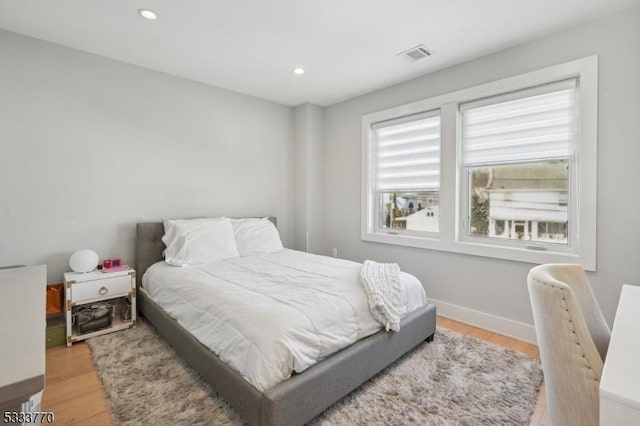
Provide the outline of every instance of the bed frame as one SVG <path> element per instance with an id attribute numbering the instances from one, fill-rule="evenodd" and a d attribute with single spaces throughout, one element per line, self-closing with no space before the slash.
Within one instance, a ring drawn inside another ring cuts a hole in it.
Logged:
<path id="1" fill-rule="evenodd" d="M 400 332 L 389 332 L 381 331 L 357 342 L 319 362 L 302 373 L 296 374 L 262 393 L 204 346 L 154 302 L 148 296 L 140 287 L 141 279 L 148 267 L 163 259 L 162 254 L 165 246 L 161 239 L 164 234 L 163 223 L 137 223 L 136 263 L 137 297 L 137 308 L 142 314 L 175 349 L 218 393 L 228 403 L 251 425 L 301 425 L 307 422 L 355 389 L 423 341 L 432 341 L 436 328 L 436 307 L 430 304 L 413 311 L 402 320 Z M 275 224 L 276 218 L 269 218 Z"/>

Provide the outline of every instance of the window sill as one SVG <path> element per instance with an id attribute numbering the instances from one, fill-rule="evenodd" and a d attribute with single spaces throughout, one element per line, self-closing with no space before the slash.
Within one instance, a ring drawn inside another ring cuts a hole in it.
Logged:
<path id="1" fill-rule="evenodd" d="M 579 263 L 587 271 L 596 271 L 595 256 L 591 257 L 574 253 L 532 250 L 532 249 L 499 246 L 474 242 L 460 241 L 392 234 L 367 232 L 363 232 L 361 238 L 365 241 L 448 252 L 529 263 L 539 264 L 548 263 Z"/>

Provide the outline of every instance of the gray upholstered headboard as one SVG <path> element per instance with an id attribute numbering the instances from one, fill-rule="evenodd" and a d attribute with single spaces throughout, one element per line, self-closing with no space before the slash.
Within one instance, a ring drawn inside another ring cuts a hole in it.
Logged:
<path id="1" fill-rule="evenodd" d="M 138 223 L 136 229 L 136 257 L 135 261 L 136 277 L 137 286 L 139 287 L 141 283 L 142 277 L 148 268 L 155 263 L 163 260 L 163 252 L 165 248 L 162 238 L 164 234 L 164 229 L 163 222 L 149 222 L 147 223 Z M 269 217 L 269 220 L 277 226 L 277 217 Z M 256 216 L 260 218 L 265 216 Z"/>

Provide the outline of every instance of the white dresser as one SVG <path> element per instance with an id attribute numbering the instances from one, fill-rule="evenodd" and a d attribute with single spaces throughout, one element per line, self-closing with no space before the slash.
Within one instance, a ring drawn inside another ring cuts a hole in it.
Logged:
<path id="1" fill-rule="evenodd" d="M 635 426 L 640 425 L 640 286 L 623 285 L 621 294 L 599 388 L 600 400 L 600 424 L 607 426 Z"/>
<path id="2" fill-rule="evenodd" d="M 0 412 L 17 411 L 36 394 L 44 390 L 45 366 L 45 333 L 46 325 L 45 310 L 46 288 L 46 265 L 0 269 Z"/>

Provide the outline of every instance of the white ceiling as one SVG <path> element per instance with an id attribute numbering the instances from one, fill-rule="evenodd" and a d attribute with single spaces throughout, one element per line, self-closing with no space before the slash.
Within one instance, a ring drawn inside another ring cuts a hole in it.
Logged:
<path id="1" fill-rule="evenodd" d="M 639 0 L 297 0 L 0 0 L 0 28 L 46 40 L 89 52 L 288 105 L 297 105 L 308 102 L 324 106 L 422 75 L 432 71 L 512 46 L 543 35 L 640 4 Z M 436 55 L 414 63 L 407 62 L 395 54 L 424 42 Z M 156 21 L 143 20 L 136 12 L 138 8 L 150 8 L 159 14 Z M 301 76 L 293 75 L 292 68 L 302 66 L 307 72 Z"/>

